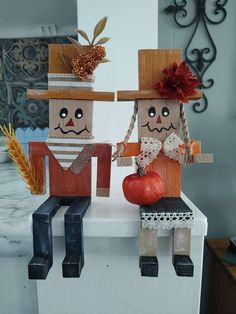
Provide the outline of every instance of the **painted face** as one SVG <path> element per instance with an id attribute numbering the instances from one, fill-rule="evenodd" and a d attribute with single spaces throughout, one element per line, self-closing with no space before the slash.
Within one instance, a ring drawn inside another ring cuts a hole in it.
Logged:
<path id="1" fill-rule="evenodd" d="M 86 139 L 92 138 L 92 123 L 93 101 L 68 100 L 61 99 L 57 100 L 54 99 L 49 101 L 49 135 L 55 137 L 75 138 Z"/>
<path id="2" fill-rule="evenodd" d="M 180 119 L 180 102 L 175 100 L 156 99 L 154 100 L 142 100 L 138 101 L 138 133 L 139 141 L 143 137 L 149 137 L 156 138 L 163 141 L 173 132 L 179 135 Z"/>

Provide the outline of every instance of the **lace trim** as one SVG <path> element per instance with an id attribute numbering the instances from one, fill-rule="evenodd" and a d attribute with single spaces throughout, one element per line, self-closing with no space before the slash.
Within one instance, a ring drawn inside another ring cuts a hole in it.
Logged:
<path id="1" fill-rule="evenodd" d="M 148 137 L 142 137 L 141 140 L 141 152 L 138 156 L 137 159 L 139 166 L 143 167 L 144 168 L 147 166 L 156 158 L 160 151 L 162 147 L 162 143 L 157 139 L 152 138 Z"/>
<path id="2" fill-rule="evenodd" d="M 179 162 L 181 164 L 185 163 L 184 162 L 185 154 L 185 150 L 180 147 L 183 143 L 183 142 L 175 133 L 171 133 L 169 137 L 167 137 L 164 143 L 163 147 L 163 151 L 165 155 L 174 160 Z"/>
<path id="3" fill-rule="evenodd" d="M 158 229 L 187 228 L 191 228 L 193 225 L 194 221 L 194 217 L 193 212 L 181 213 L 168 213 L 162 212 L 164 213 L 142 213 L 141 216 L 142 228 L 145 229 Z"/>
<path id="4" fill-rule="evenodd" d="M 157 139 L 149 137 L 142 137 L 141 140 L 141 153 L 137 156 L 137 161 L 140 166 L 144 168 L 150 164 L 158 155 L 161 149 L 163 149 L 164 154 L 171 159 L 173 159 L 181 164 L 185 163 L 184 162 L 185 156 L 185 150 L 180 146 L 184 144 L 183 142 L 175 133 L 171 133 L 165 140 L 164 143 Z"/>

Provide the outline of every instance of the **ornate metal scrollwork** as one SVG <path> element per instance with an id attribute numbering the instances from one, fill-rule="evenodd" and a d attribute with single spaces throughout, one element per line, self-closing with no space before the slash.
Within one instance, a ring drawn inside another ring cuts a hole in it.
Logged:
<path id="1" fill-rule="evenodd" d="M 35 38 L 13 39 L 1 39 L 0 42 L 0 125 L 11 123 L 14 129 L 31 127 L 29 128 L 34 129 L 39 128 L 43 129 L 48 127 L 48 100 L 33 100 L 27 98 L 26 91 L 28 88 L 47 89 L 48 55 L 48 43 L 66 43 L 69 41 L 64 37 L 54 37 L 52 38 Z"/>
<path id="2" fill-rule="evenodd" d="M 214 79 L 210 78 L 205 80 L 204 76 L 206 72 L 211 65 L 216 59 L 217 49 L 215 44 L 212 38 L 208 28 L 208 24 L 216 25 L 222 23 L 226 19 L 227 13 L 225 6 L 229 0 L 218 0 L 214 1 L 213 17 L 211 19 L 207 11 L 206 4 L 207 0 L 194 0 L 194 6 L 195 8 L 193 18 L 187 21 L 188 12 L 186 6 L 187 8 L 187 1 L 185 0 L 177 1 L 179 0 L 174 0 L 174 4 L 166 7 L 164 11 L 168 14 L 173 14 L 175 23 L 182 28 L 187 28 L 193 25 L 193 32 L 188 42 L 184 52 L 186 61 L 195 73 L 201 82 L 200 88 L 204 90 L 211 88 L 214 84 Z M 208 46 L 204 48 L 193 48 L 193 42 L 197 33 L 201 26 L 206 38 L 208 42 Z M 207 109 L 208 105 L 208 100 L 204 92 L 203 97 L 201 101 L 196 102 L 193 104 L 193 108 L 194 112 L 198 113 L 202 113 Z"/>

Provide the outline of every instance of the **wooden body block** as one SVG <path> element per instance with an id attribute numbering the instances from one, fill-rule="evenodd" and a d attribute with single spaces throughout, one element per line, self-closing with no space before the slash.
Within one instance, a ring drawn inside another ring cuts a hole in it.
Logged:
<path id="1" fill-rule="evenodd" d="M 63 169 L 50 151 L 45 142 L 32 142 L 29 144 L 30 158 L 35 168 L 35 170 L 40 179 L 45 185 L 45 156 L 49 156 L 49 179 L 50 195 L 55 196 L 91 196 L 91 161 L 88 161 L 83 170 L 78 174 L 73 173 L 70 169 L 64 171 Z M 97 189 L 104 189 L 109 190 L 110 186 L 111 156 L 111 145 L 107 144 L 96 144 L 96 148 L 92 156 L 98 158 L 97 165 Z"/>
<path id="2" fill-rule="evenodd" d="M 148 171 L 153 171 L 159 174 L 163 181 L 165 190 L 164 197 L 179 197 L 181 192 L 181 165 L 176 161 L 165 156 L 161 150 L 158 156 L 146 169 Z M 140 149 L 141 143 L 128 143 L 124 149 L 122 157 L 126 157 L 137 156 L 140 154 Z M 193 150 L 193 154 L 200 154 L 200 142 L 194 141 L 194 145 L 192 146 Z"/>
<path id="3" fill-rule="evenodd" d="M 43 90 L 29 89 L 28 88 L 27 93 L 28 98 L 37 99 L 72 99 L 84 100 L 105 101 L 114 101 L 115 96 L 113 92 L 93 91 L 89 90 L 67 89 L 61 89 Z"/>
<path id="4" fill-rule="evenodd" d="M 179 163 L 167 157 L 162 153 L 164 152 L 160 152 L 159 156 L 145 169 L 148 171 L 152 171 L 158 173 L 162 179 L 164 186 L 165 191 L 163 196 L 166 197 L 176 197 L 180 196 L 181 190 L 181 167 Z"/>

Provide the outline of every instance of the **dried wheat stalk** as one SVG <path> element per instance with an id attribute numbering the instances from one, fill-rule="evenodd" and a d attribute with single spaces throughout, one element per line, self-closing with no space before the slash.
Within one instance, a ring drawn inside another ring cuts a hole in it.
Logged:
<path id="1" fill-rule="evenodd" d="M 14 162 L 19 173 L 22 177 L 25 182 L 26 182 L 26 186 L 31 192 L 33 195 L 43 194 L 44 190 L 44 187 L 42 183 L 39 179 L 35 171 L 34 167 L 25 154 L 21 145 L 19 141 L 16 137 L 14 131 L 9 123 L 9 127 L 5 126 L 0 126 L 0 131 L 2 132 L 5 137 L 5 141 L 8 152 L 10 157 Z"/>

